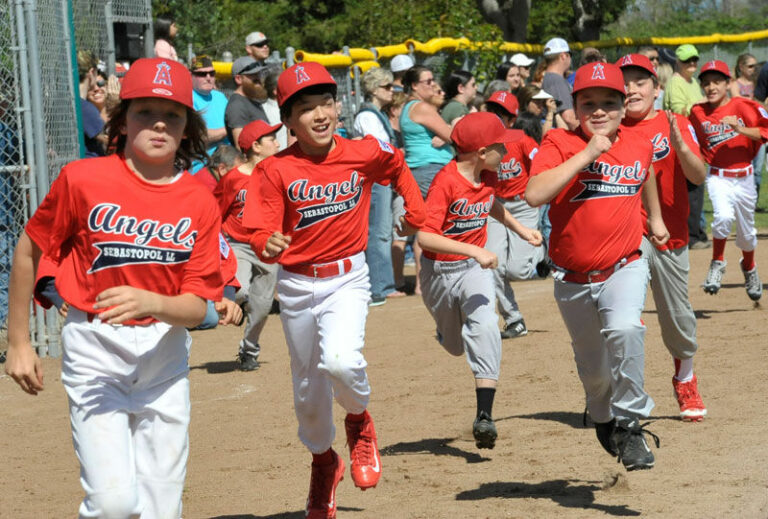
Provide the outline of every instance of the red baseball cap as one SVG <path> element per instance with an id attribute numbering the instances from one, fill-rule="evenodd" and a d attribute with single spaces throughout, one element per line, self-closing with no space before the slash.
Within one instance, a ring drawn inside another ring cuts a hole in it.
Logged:
<path id="1" fill-rule="evenodd" d="M 636 54 L 628 54 L 620 58 L 616 63 L 620 68 L 635 67 L 640 68 L 648 72 L 655 77 L 658 77 L 656 72 L 649 58 L 645 55 L 634 53 Z"/>
<path id="2" fill-rule="evenodd" d="M 326 68 L 320 64 L 315 62 L 301 62 L 290 67 L 281 73 L 278 79 L 277 88 L 277 101 L 279 106 L 282 106 L 287 100 L 300 91 L 308 87 L 319 85 L 331 85 L 336 86 L 336 82 Z"/>
<path id="3" fill-rule="evenodd" d="M 509 92 L 501 91 L 497 91 L 490 96 L 486 102 L 489 103 L 494 103 L 502 107 L 509 113 L 515 116 L 519 115 L 518 114 L 519 103 L 515 95 Z"/>
<path id="4" fill-rule="evenodd" d="M 193 91 L 191 74 L 183 64 L 173 60 L 162 58 L 143 58 L 134 62 L 123 78 L 120 94 L 120 99 L 130 99 L 150 97 L 172 100 L 190 108 L 194 109 L 192 93 Z"/>
<path id="5" fill-rule="evenodd" d="M 731 78 L 731 75 L 728 66 L 725 62 L 718 60 L 713 60 L 705 63 L 702 67 L 700 72 L 698 76 L 700 78 L 704 73 L 712 71 L 720 73 L 724 75 L 728 78 Z"/>
<path id="6" fill-rule="evenodd" d="M 515 133 L 515 130 L 507 130 L 499 118 L 494 114 L 490 112 L 477 112 L 468 114 L 463 117 L 455 124 L 451 134 L 451 140 L 459 153 L 470 153 L 491 145 L 497 143 L 504 143 L 510 141 L 509 133 Z"/>
<path id="7" fill-rule="evenodd" d="M 581 66 L 576 72 L 573 90 L 574 94 L 582 90 L 589 88 L 601 87 L 615 90 L 619 92 L 623 95 L 626 95 L 623 75 L 619 66 L 613 64 L 600 62 L 595 62 Z"/>
<path id="8" fill-rule="evenodd" d="M 238 138 L 238 145 L 243 152 L 251 148 L 254 142 L 263 137 L 279 130 L 283 125 L 281 123 L 271 126 L 263 120 L 255 120 L 244 126 Z"/>

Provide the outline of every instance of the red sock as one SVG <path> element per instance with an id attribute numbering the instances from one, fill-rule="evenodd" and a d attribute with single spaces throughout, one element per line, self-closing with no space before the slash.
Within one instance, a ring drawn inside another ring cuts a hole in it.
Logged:
<path id="1" fill-rule="evenodd" d="M 313 454 L 313 464 L 320 465 L 328 465 L 332 463 L 334 459 L 333 457 L 332 450 L 328 448 L 328 450 L 320 454 Z"/>
<path id="2" fill-rule="evenodd" d="M 724 261 L 724 251 L 726 244 L 726 239 L 719 239 L 713 238 L 713 257 L 712 255 L 713 260 Z"/>
<path id="3" fill-rule="evenodd" d="M 346 419 L 347 421 L 356 422 L 361 422 L 365 419 L 366 411 L 363 411 L 363 412 L 359 414 L 355 414 L 349 413 L 347 414 Z"/>
<path id="4" fill-rule="evenodd" d="M 750 251 L 742 251 L 743 256 L 742 267 L 743 271 L 748 271 L 752 270 L 755 266 L 754 257 L 755 251 L 754 250 Z"/>

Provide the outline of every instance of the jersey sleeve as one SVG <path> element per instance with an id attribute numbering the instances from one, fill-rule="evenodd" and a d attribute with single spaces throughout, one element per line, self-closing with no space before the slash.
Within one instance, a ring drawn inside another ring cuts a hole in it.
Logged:
<path id="1" fill-rule="evenodd" d="M 221 220 L 212 200 L 210 204 L 201 205 L 201 215 L 198 226 L 198 234 L 189 261 L 186 263 L 179 294 L 191 293 L 207 300 L 220 301 L 222 296 L 223 287 L 219 240 L 221 225 Z"/>
<path id="2" fill-rule="evenodd" d="M 526 171 L 530 172 L 533 159 L 538 152 L 538 143 L 533 139 L 527 136 L 523 140 L 522 148 L 523 150 L 523 157 L 521 157 L 526 170 Z"/>
<path id="3" fill-rule="evenodd" d="M 768 111 L 760 104 L 750 100 L 747 101 L 751 109 L 756 113 L 755 117 L 756 121 L 755 127 L 759 129 L 761 138 L 763 143 L 768 142 Z"/>
<path id="4" fill-rule="evenodd" d="M 439 181 L 440 173 L 438 173 L 428 191 L 425 205 L 429 208 L 423 225 L 421 230 L 437 234 L 442 235 L 442 229 L 451 199 L 451 194 L 449 191 L 449 184 Z"/>
<path id="5" fill-rule="evenodd" d="M 706 143 L 707 141 L 706 136 L 703 131 L 700 115 L 701 108 L 696 104 L 691 110 L 689 117 L 689 121 L 693 128 L 696 136 L 697 141 L 700 143 Z"/>
<path id="6" fill-rule="evenodd" d="M 367 137 L 361 141 L 372 149 L 374 159 L 366 168 L 366 176 L 375 182 L 382 184 L 392 183 L 395 191 L 403 197 L 405 209 L 405 220 L 414 228 L 421 228 L 425 220 L 425 206 L 418 186 L 410 170 L 406 164 L 403 152 L 388 143 L 372 137 Z"/>
<path id="7" fill-rule="evenodd" d="M 53 183 L 49 192 L 25 227 L 25 231 L 35 244 L 48 256 L 55 262 L 59 262 L 64 255 L 62 248 L 65 242 L 77 232 L 77 211 L 79 206 L 75 196 L 70 189 L 68 170 L 66 166 Z"/>
<path id="8" fill-rule="evenodd" d="M 534 176 L 551 169 L 563 163 L 565 158 L 560 150 L 559 146 L 552 137 L 548 133 L 543 140 L 531 164 L 530 176 Z"/>
<path id="9" fill-rule="evenodd" d="M 219 208 L 221 218 L 224 219 L 229 211 L 232 203 L 232 191 L 230 188 L 230 183 L 227 179 L 227 175 L 224 175 L 221 180 L 217 183 L 213 193 Z"/>
<path id="10" fill-rule="evenodd" d="M 693 125 L 690 120 L 679 114 L 675 114 L 680 131 L 684 141 L 692 152 L 698 157 L 701 158 L 700 144 Z"/>
<path id="11" fill-rule="evenodd" d="M 223 234 L 219 233 L 219 246 L 221 258 L 221 269 L 222 279 L 225 287 L 233 287 L 236 289 L 242 288 L 236 277 L 237 269 L 237 261 L 233 250 Z"/>
<path id="12" fill-rule="evenodd" d="M 270 258 L 264 257 L 262 253 L 269 238 L 275 231 L 283 232 L 283 220 L 285 207 L 284 190 L 278 171 L 272 168 L 268 169 L 264 167 L 263 163 L 259 163 L 252 173 L 244 209 L 243 224 L 246 228 L 255 229 L 250 238 L 250 245 L 259 258 L 266 263 L 274 263 L 278 261 L 277 257 Z"/>

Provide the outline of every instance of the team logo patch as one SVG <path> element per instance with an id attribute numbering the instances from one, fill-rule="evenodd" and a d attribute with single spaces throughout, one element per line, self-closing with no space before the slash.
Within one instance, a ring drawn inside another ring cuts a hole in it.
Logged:
<path id="1" fill-rule="evenodd" d="M 697 136 L 695 130 L 691 124 L 688 124 L 688 130 L 694 142 L 698 145 L 699 145 L 698 137 Z"/>
<path id="2" fill-rule="evenodd" d="M 538 152 L 538 148 L 533 148 L 529 154 L 528 157 L 532 161 Z"/>
<path id="3" fill-rule="evenodd" d="M 244 214 L 244 209 L 246 201 L 247 193 L 247 189 L 242 189 L 238 191 L 235 197 L 235 204 L 240 207 L 240 209 L 237 215 L 237 219 L 242 219 Z"/>
<path id="4" fill-rule="evenodd" d="M 594 162 L 581 171 L 602 177 L 598 179 L 578 179 L 583 187 L 582 191 L 572 198 L 570 202 L 579 202 L 597 198 L 630 197 L 638 194 L 647 175 L 647 170 L 640 164 L 637 160 L 633 166 L 619 165 L 614 165 L 603 162 Z"/>
<path id="5" fill-rule="evenodd" d="M 505 103 L 506 101 L 506 92 L 501 92 L 498 94 L 498 98 L 501 103 Z"/>
<path id="6" fill-rule="evenodd" d="M 654 154 L 653 161 L 656 162 L 661 160 L 665 158 L 669 155 L 671 149 L 669 139 L 661 133 L 657 133 L 651 140 L 654 148 Z"/>
<path id="7" fill-rule="evenodd" d="M 768 119 L 768 112 L 763 107 L 759 106 L 758 109 L 758 110 L 760 114 L 764 119 Z"/>
<path id="8" fill-rule="evenodd" d="M 173 95 L 174 94 L 170 91 L 166 89 L 162 88 L 153 88 L 152 91 L 153 93 L 169 97 Z"/>
<path id="9" fill-rule="evenodd" d="M 230 246 L 224 237 L 220 232 L 219 235 L 219 239 L 220 253 L 223 258 L 228 258 L 231 250 Z"/>
<path id="10" fill-rule="evenodd" d="M 449 219 L 451 226 L 442 232 L 447 236 L 454 236 L 464 234 L 481 229 L 485 226 L 491 208 L 493 204 L 494 197 L 492 194 L 487 202 L 483 202 L 469 203 L 468 199 L 463 198 L 455 201 L 449 206 L 448 211 L 449 215 L 453 215 L 457 217 Z"/>
<path id="11" fill-rule="evenodd" d="M 349 180 L 324 184 L 310 185 L 307 179 L 296 180 L 288 186 L 287 195 L 292 202 L 298 203 L 322 201 L 318 204 L 308 205 L 295 209 L 302 216 L 293 230 L 301 230 L 317 223 L 349 212 L 356 208 L 363 192 L 363 181 L 357 171 L 353 171 Z"/>
<path id="12" fill-rule="evenodd" d="M 300 65 L 295 68 L 296 82 L 297 86 L 298 85 L 311 80 L 310 76 L 306 71 L 303 66 Z"/>
<path id="13" fill-rule="evenodd" d="M 605 80 L 604 70 L 604 66 L 603 64 L 598 62 L 599 63 L 595 63 L 593 67 L 593 71 L 591 79 L 596 80 Z"/>
<path id="14" fill-rule="evenodd" d="M 93 244 L 99 252 L 87 273 L 91 273 L 110 268 L 139 264 L 161 264 L 166 265 L 183 263 L 189 260 L 197 235 L 197 230 L 191 229 L 192 220 L 186 216 L 174 224 L 150 219 L 140 220 L 133 216 L 121 214 L 121 206 L 117 204 L 103 203 L 93 207 L 88 216 L 88 227 L 91 232 L 113 235 L 124 240 L 107 241 Z M 158 242 L 174 246 L 174 248 L 149 244 Z"/>
<path id="15" fill-rule="evenodd" d="M 619 66 L 622 67 L 634 64 L 631 55 L 626 55 L 622 57 L 622 58 Z"/>
<path id="16" fill-rule="evenodd" d="M 156 65 L 156 74 L 152 82 L 157 85 L 164 85 L 172 88 L 172 84 L 170 72 L 171 67 L 164 61 Z"/>
<path id="17" fill-rule="evenodd" d="M 380 139 L 376 138 L 378 142 L 381 149 L 386 152 L 392 154 L 394 154 L 394 150 L 390 144 Z"/>

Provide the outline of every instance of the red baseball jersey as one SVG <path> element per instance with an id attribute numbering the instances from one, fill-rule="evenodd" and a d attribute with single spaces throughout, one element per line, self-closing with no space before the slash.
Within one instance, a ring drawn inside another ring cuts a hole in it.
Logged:
<path id="1" fill-rule="evenodd" d="M 538 150 L 538 144 L 521 130 L 510 130 L 519 134 L 514 141 L 506 142 L 507 153 L 502 160 L 498 173 L 498 182 L 496 186 L 496 197 L 504 199 L 511 199 L 524 193 L 528 182 L 531 162 Z"/>
<path id="2" fill-rule="evenodd" d="M 481 176 L 481 183 L 475 185 L 459 173 L 456 161 L 451 161 L 439 171 L 431 183 L 426 200 L 427 218 L 422 230 L 438 234 L 457 241 L 484 247 L 487 240 L 486 223 L 494 201 L 494 194 L 497 181 L 496 172 L 484 171 Z M 436 261 L 458 261 L 467 259 L 467 256 L 437 253 L 424 249 L 423 256 Z"/>
<path id="3" fill-rule="evenodd" d="M 26 232 L 42 251 L 60 265 L 56 278 L 56 288 L 64 300 L 80 310 L 93 313 L 97 295 L 107 288 L 126 285 L 169 296 L 191 293 L 208 300 L 221 300 L 223 288 L 219 247 L 220 218 L 215 200 L 210 192 L 186 172 L 169 184 L 154 184 L 146 182 L 130 170 L 121 156 L 112 156 L 75 161 L 64 167 L 42 203 L 26 226 Z M 148 316 L 125 324 L 147 324 L 156 320 Z"/>
<path id="4" fill-rule="evenodd" d="M 245 174 L 234 168 L 221 178 L 214 191 L 215 196 L 219 205 L 222 221 L 222 229 L 225 235 L 238 242 L 248 243 L 253 230 L 246 228 L 243 224 L 243 214 L 250 183 L 250 175 Z"/>
<path id="5" fill-rule="evenodd" d="M 680 162 L 670 142 L 670 127 L 666 112 L 659 111 L 652 119 L 638 121 L 626 118 L 622 122 L 623 128 L 630 129 L 648 139 L 653 146 L 653 168 L 656 180 L 663 219 L 670 234 L 670 240 L 658 249 L 663 250 L 675 250 L 688 244 L 688 229 L 687 220 L 689 213 L 689 204 L 687 184 Z M 694 128 L 688 119 L 681 115 L 674 114 L 683 139 L 692 152 L 701 157 L 699 145 Z M 646 210 L 641 204 L 645 233 L 648 234 Z"/>
<path id="6" fill-rule="evenodd" d="M 217 183 L 217 181 L 207 166 L 197 171 L 197 173 L 193 174 L 193 177 L 200 182 L 205 186 L 211 191 L 215 190 Z"/>
<path id="7" fill-rule="evenodd" d="M 328 263 L 356 254 L 366 249 L 371 186 L 374 182 L 387 185 L 392 182 L 395 190 L 404 197 L 407 223 L 418 229 L 424 224 L 424 203 L 415 180 L 405 163 L 402 152 L 387 143 L 370 136 L 354 142 L 334 135 L 335 148 L 325 156 L 313 156 L 303 153 L 298 143 L 258 164 L 251 177 L 250 193 L 246 200 L 243 222 L 246 227 L 255 229 L 250 242 L 253 249 L 266 262 L 275 262 L 276 258 L 264 258 L 261 254 L 268 239 L 275 230 L 291 237 L 290 246 L 279 255 L 279 262 L 284 265 Z M 259 196 L 251 196 L 260 186 Z"/>
<path id="8" fill-rule="evenodd" d="M 620 130 L 619 138 L 608 151 L 577 173 L 550 203 L 549 216 L 552 227 L 549 242 L 549 253 L 553 262 L 562 268 L 577 272 L 607 269 L 640 247 L 643 234 L 641 207 L 641 189 L 652 163 L 653 149 L 651 142 Z M 532 164 L 531 175 L 534 176 L 558 166 L 586 147 L 588 140 L 579 128 L 574 132 L 554 128 L 547 133 Z"/>
<path id="9" fill-rule="evenodd" d="M 694 105 L 691 110 L 690 119 L 701 143 L 701 148 L 704 159 L 710 166 L 725 169 L 736 169 L 745 168 L 750 165 L 762 143 L 768 141 L 768 112 L 756 102 L 745 98 L 737 97 L 722 106 L 714 108 L 708 103 Z M 736 116 L 745 127 L 760 127 L 761 141 L 753 140 L 734 131 L 726 124 L 721 122 L 722 118 L 730 115 Z"/>

